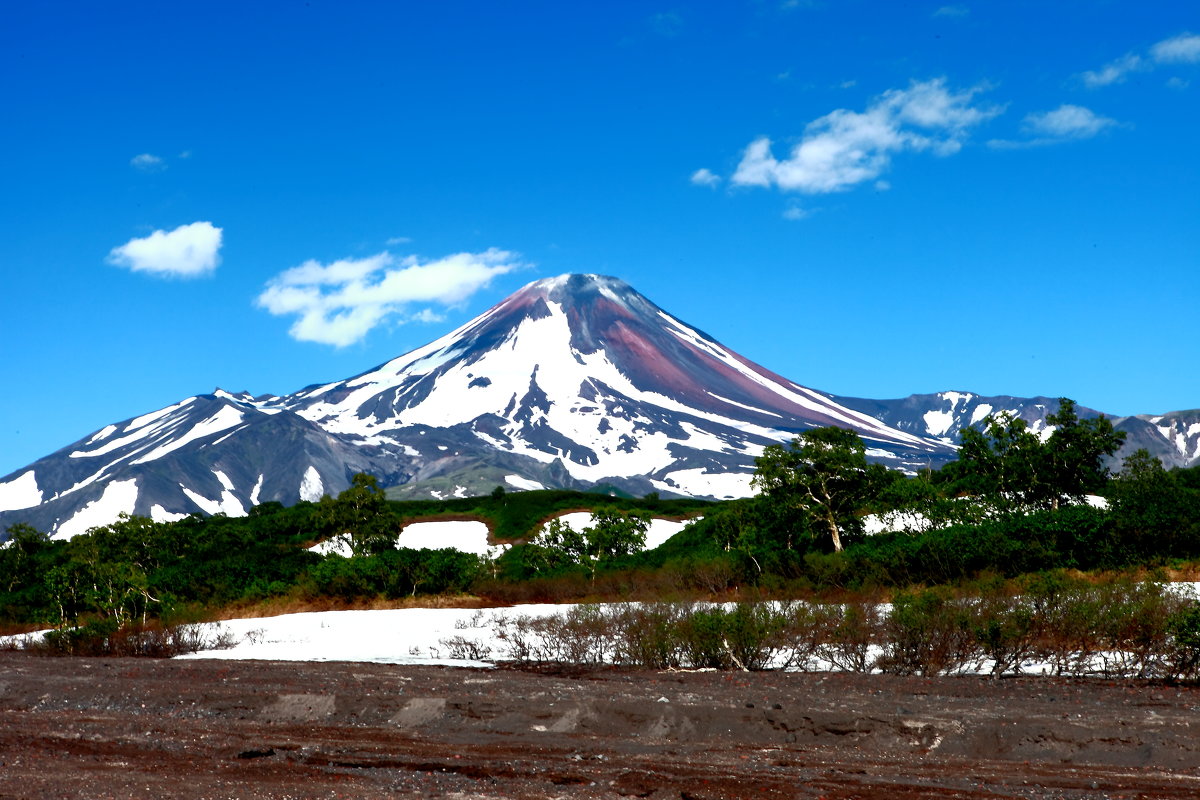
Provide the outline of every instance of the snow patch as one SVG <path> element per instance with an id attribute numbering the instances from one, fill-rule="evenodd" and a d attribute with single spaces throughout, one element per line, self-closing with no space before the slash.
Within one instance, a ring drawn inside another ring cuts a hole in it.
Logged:
<path id="1" fill-rule="evenodd" d="M 982 420 L 992 413 L 993 409 L 993 406 L 985 403 L 980 403 L 973 411 L 970 420 L 970 424 L 974 425 Z"/>
<path id="2" fill-rule="evenodd" d="M 197 398 L 193 396 L 186 399 L 178 403 L 141 416 L 134 419 L 127 424 L 123 431 L 127 433 L 145 426 L 165 416 L 194 402 Z"/>
<path id="3" fill-rule="evenodd" d="M 162 523 L 178 521 L 188 516 L 187 514 L 167 511 L 163 506 L 156 504 L 150 508 L 150 517 L 155 522 Z"/>
<path id="4" fill-rule="evenodd" d="M 927 433 L 932 436 L 941 436 L 947 432 L 954 423 L 954 415 L 952 411 L 929 410 L 922 416 L 926 426 Z"/>
<path id="5" fill-rule="evenodd" d="M 247 512 L 243 505 L 233 494 L 230 490 L 225 489 L 219 499 L 213 500 L 205 497 L 180 483 L 180 490 L 206 514 L 213 515 L 220 513 L 232 517 L 245 516 Z"/>
<path id="6" fill-rule="evenodd" d="M 483 522 L 473 521 L 412 522 L 404 528 L 398 537 L 397 546 L 414 549 L 452 549 L 481 556 L 497 556 L 508 548 L 507 544 L 493 546 L 488 544 L 488 528 Z"/>
<path id="7" fill-rule="evenodd" d="M 701 518 L 700 517 L 683 521 L 660 519 L 652 519 L 646 534 L 646 544 L 645 549 L 653 549 L 659 546 L 681 531 L 688 525 Z M 593 512 L 585 511 L 581 512 L 571 512 L 559 515 L 555 518 L 576 531 L 582 531 L 595 523 Z M 541 532 L 547 529 L 544 525 Z"/>
<path id="8" fill-rule="evenodd" d="M 106 438 L 116 432 L 117 428 L 116 425 L 112 425 L 110 424 L 94 434 L 93 436 L 89 438 L 85 444 L 92 444 Z"/>
<path id="9" fill-rule="evenodd" d="M 217 413 L 192 427 L 187 433 L 166 443 L 147 454 L 131 462 L 137 464 L 145 463 L 162 457 L 196 440 L 231 428 L 241 423 L 245 417 L 243 412 L 231 406 L 223 406 Z"/>
<path id="10" fill-rule="evenodd" d="M 507 475 L 503 478 L 509 485 L 521 490 L 543 490 L 547 487 L 537 481 L 524 478 L 518 475 Z"/>
<path id="11" fill-rule="evenodd" d="M 748 497 L 754 493 L 750 485 L 754 474 L 733 472 L 725 473 L 706 473 L 703 467 L 670 472 L 661 479 L 652 479 L 651 483 L 659 490 L 695 496 L 708 496 L 720 499 L 734 499 Z"/>
<path id="12" fill-rule="evenodd" d="M 99 498 L 89 502 L 65 522 L 58 525 L 54 532 L 54 537 L 66 539 L 87 532 L 90 528 L 109 524 L 122 513 L 133 514 L 138 495 L 137 479 L 130 479 L 122 481 L 114 481 L 108 484 Z"/>
<path id="13" fill-rule="evenodd" d="M 43 494 L 37 484 L 34 470 L 29 470 L 16 478 L 5 483 L 0 483 L 0 511 L 18 510 L 35 506 L 42 502 Z"/>
<path id="14" fill-rule="evenodd" d="M 256 506 L 260 504 L 260 495 L 264 480 L 264 475 L 260 474 L 253 488 L 249 499 L 250 499 L 251 506 Z"/>
<path id="15" fill-rule="evenodd" d="M 304 473 L 299 490 L 300 499 L 306 501 L 314 502 L 319 501 L 324 494 L 324 489 L 321 477 L 315 467 L 310 465 Z"/>

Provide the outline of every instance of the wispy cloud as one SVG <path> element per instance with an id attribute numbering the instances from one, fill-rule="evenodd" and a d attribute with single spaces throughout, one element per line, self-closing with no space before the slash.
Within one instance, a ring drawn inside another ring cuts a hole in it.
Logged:
<path id="1" fill-rule="evenodd" d="M 1151 55 L 1156 62 L 1163 63 L 1200 63 L 1200 36 L 1186 32 L 1157 43 L 1150 48 Z"/>
<path id="2" fill-rule="evenodd" d="M 1200 63 L 1200 35 L 1185 32 L 1160 41 L 1150 47 L 1145 55 L 1129 53 L 1107 64 L 1098 70 L 1083 72 L 1080 77 L 1088 88 L 1098 88 L 1125 81 L 1129 75 L 1135 72 L 1146 72 L 1163 65 Z"/>
<path id="3" fill-rule="evenodd" d="M 395 246 L 397 245 L 411 243 L 412 241 L 411 237 L 399 236 L 389 238 L 384 242 L 388 246 Z"/>
<path id="4" fill-rule="evenodd" d="M 1064 104 L 1050 111 L 1029 113 L 1022 121 L 1021 130 L 1028 138 L 1011 140 L 995 139 L 988 142 L 989 147 L 999 149 L 1015 149 L 1042 146 L 1092 138 L 1107 129 L 1119 125 L 1117 120 L 1100 115 L 1085 107 L 1071 104 Z"/>
<path id="5" fill-rule="evenodd" d="M 170 231 L 156 230 L 149 236 L 142 238 L 135 238 L 123 245 L 113 248 L 106 259 L 108 263 L 138 272 L 147 272 L 157 276 L 188 278 L 203 276 L 214 271 L 219 263 L 219 252 L 222 242 L 223 231 L 208 221 L 200 221 L 178 227 Z"/>
<path id="6" fill-rule="evenodd" d="M 650 28 L 658 35 L 670 38 L 677 36 L 682 32 L 684 24 L 682 16 L 678 13 L 674 11 L 658 13 L 651 16 L 649 20 Z"/>
<path id="7" fill-rule="evenodd" d="M 1031 113 L 1024 118 L 1023 127 L 1030 133 L 1062 139 L 1080 139 L 1091 138 L 1107 128 L 1117 124 L 1116 120 L 1099 115 L 1085 107 L 1069 104 L 1065 104 L 1051 111 Z"/>
<path id="8" fill-rule="evenodd" d="M 721 178 L 707 168 L 702 168 L 695 171 L 690 178 L 691 183 L 697 185 L 711 187 L 715 187 L 721 182 Z"/>
<path id="9" fill-rule="evenodd" d="M 970 12 L 969 8 L 963 5 L 946 5 L 940 7 L 933 12 L 932 16 L 936 18 L 963 18 L 968 16 Z"/>
<path id="10" fill-rule="evenodd" d="M 1085 85 L 1090 88 L 1097 88 L 1125 81 L 1129 74 L 1147 69 L 1149 65 L 1138 55 L 1129 53 L 1107 64 L 1097 71 L 1085 71 L 1081 76 Z"/>
<path id="11" fill-rule="evenodd" d="M 271 280 L 257 299 L 257 304 L 274 315 L 293 315 L 297 317 L 289 331 L 292 338 L 343 347 L 362 340 L 374 327 L 387 322 L 436 321 L 441 316 L 427 304 L 450 307 L 460 304 L 491 283 L 493 279 L 523 266 L 515 254 L 493 248 L 481 253 L 459 253 L 423 263 L 417 256 L 398 257 L 387 252 L 361 259 L 344 259 L 325 264 L 312 260 L 285 271 Z M 422 309 L 409 313 L 412 305 L 426 305 Z"/>
<path id="12" fill-rule="evenodd" d="M 151 173 L 154 172 L 161 172 L 167 168 L 166 160 L 156 155 L 148 153 L 142 153 L 131 158 L 130 165 L 139 171 Z"/>
<path id="13" fill-rule="evenodd" d="M 959 151 L 973 128 L 1002 112 L 1002 107 L 979 105 L 974 100 L 981 87 L 957 91 L 948 89 L 943 78 L 913 83 L 905 90 L 888 90 L 873 101 L 863 113 L 840 108 L 809 123 L 800 141 L 793 146 L 788 157 L 778 160 L 773 154 L 771 139 L 763 137 L 749 143 L 731 181 L 734 185 L 770 187 L 810 194 L 836 193 L 877 178 L 890 166 L 892 155 L 906 151 L 928 152 L 944 157 Z"/>

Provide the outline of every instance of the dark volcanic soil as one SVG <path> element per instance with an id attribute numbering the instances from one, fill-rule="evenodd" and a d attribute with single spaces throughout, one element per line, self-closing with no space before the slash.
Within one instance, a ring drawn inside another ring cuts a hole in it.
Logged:
<path id="1" fill-rule="evenodd" d="M 1200 794 L 1200 689 L 1087 680 L 954 678 L 927 679 L 829 674 L 632 672 L 612 670 L 545 673 L 364 664 L 41 658 L 0 652 L 0 798 L 398 798 L 421 797 L 498 798 L 922 798 L 1181 798 Z"/>

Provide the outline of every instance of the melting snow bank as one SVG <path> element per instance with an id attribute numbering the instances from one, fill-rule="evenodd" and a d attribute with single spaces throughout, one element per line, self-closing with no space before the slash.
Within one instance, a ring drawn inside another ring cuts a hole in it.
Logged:
<path id="1" fill-rule="evenodd" d="M 496 618 L 539 617 L 563 613 L 573 606 L 537 604 L 497 609 L 407 609 L 313 612 L 283 615 L 275 617 L 231 620 L 211 624 L 228 630 L 238 642 L 233 648 L 185 655 L 180 658 L 203 658 L 302 661 L 339 661 L 407 664 L 436 664 L 469 667 L 490 667 L 488 656 L 501 654 L 504 644 L 496 637 Z M 462 646 L 456 648 L 443 642 L 457 638 L 469 640 L 475 645 L 472 654 L 487 654 L 480 658 L 463 657 Z"/>
<path id="2" fill-rule="evenodd" d="M 630 603 L 587 606 L 542 604 L 482 609 L 410 609 L 314 612 L 212 623 L 211 634 L 228 633 L 237 644 L 230 649 L 207 651 L 179 657 L 300 661 L 336 661 L 488 667 L 498 660 L 554 660 L 593 663 L 624 661 L 616 654 L 632 642 L 619 642 L 623 619 L 643 628 L 663 615 L 679 620 L 680 613 L 703 612 L 713 605 L 676 606 Z M 853 652 L 838 645 L 818 646 L 804 634 L 791 643 L 777 642 L 772 653 L 735 655 L 727 641 L 719 649 L 728 652 L 730 665 L 741 666 L 742 660 L 762 668 L 816 671 L 881 671 L 887 650 L 884 643 L 858 646 Z M 1112 677 L 1138 674 L 1151 664 L 1135 651 L 1095 649 L 1072 653 L 1030 647 L 1019 660 L 1006 661 L 1001 671 L 1028 674 L 1103 674 Z M 991 674 L 996 663 L 976 649 L 947 670 L 947 674 Z M 1198 585 L 1194 583 L 1169 584 L 1169 594 L 1195 599 Z M 886 603 L 875 607 L 881 621 L 892 611 Z M 770 603 L 772 610 L 785 610 L 781 604 Z M 735 606 L 725 605 L 719 608 L 730 612 Z M 749 662 L 750 655 L 763 660 Z"/>

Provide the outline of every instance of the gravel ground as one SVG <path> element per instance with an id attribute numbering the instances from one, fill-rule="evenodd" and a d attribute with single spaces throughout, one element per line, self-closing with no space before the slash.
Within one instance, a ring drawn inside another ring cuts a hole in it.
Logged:
<path id="1" fill-rule="evenodd" d="M 351 663 L 189 660 L 61 659 L 0 652 L 0 798 L 725 798 L 1176 798 L 1200 796 L 1200 688 L 1084 679 L 959 677 L 926 679 L 877 675 L 484 669 Z"/>

